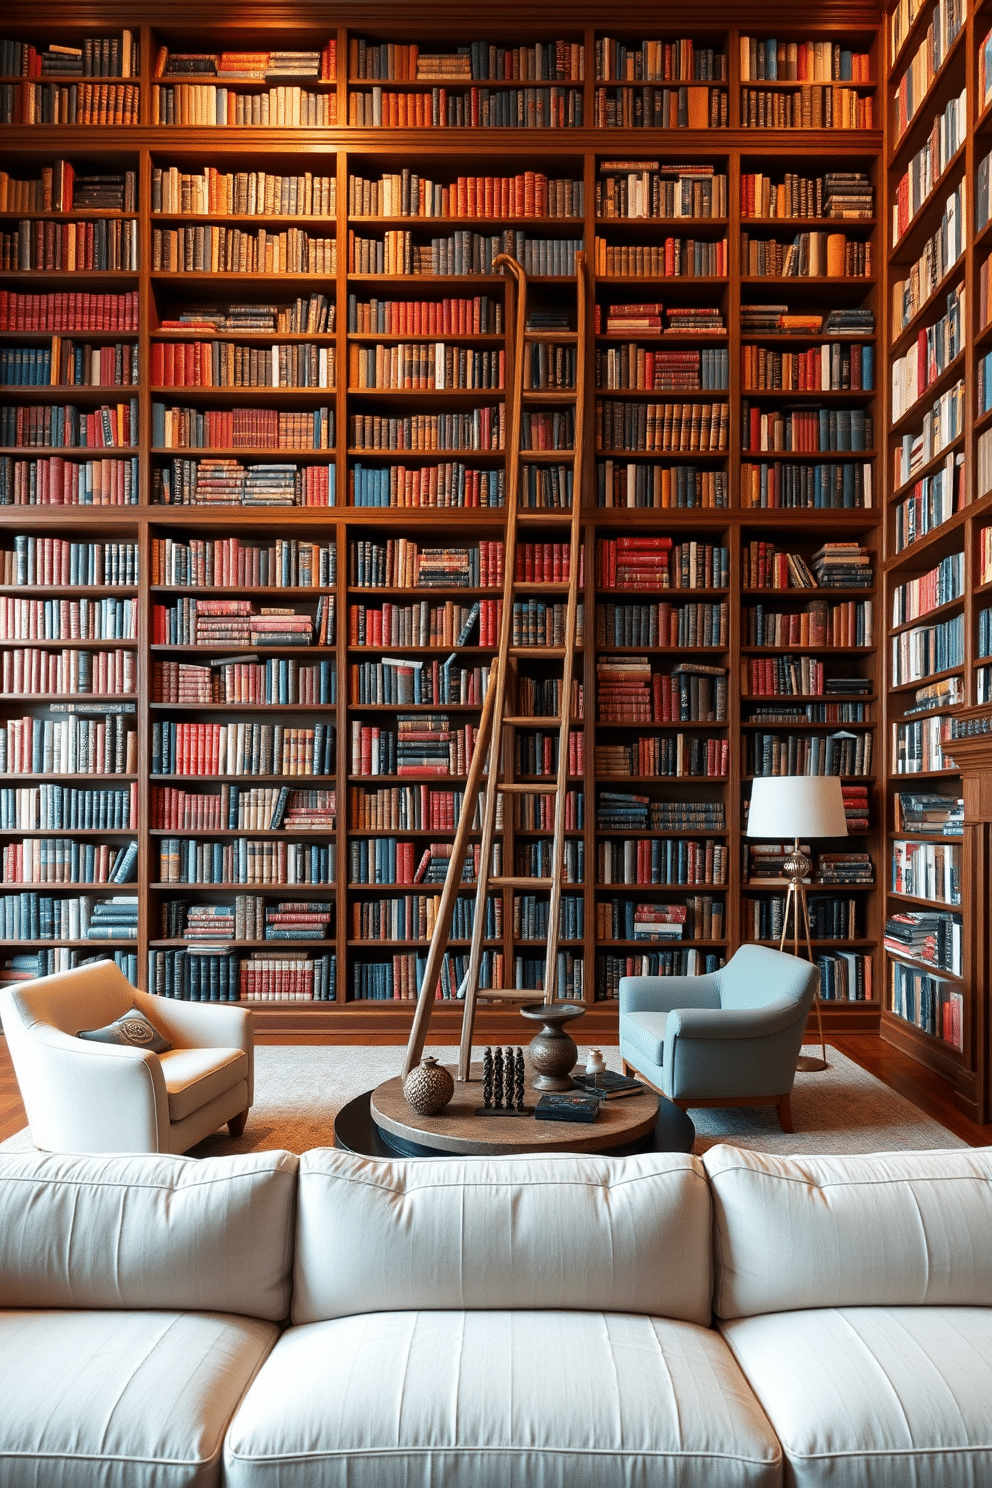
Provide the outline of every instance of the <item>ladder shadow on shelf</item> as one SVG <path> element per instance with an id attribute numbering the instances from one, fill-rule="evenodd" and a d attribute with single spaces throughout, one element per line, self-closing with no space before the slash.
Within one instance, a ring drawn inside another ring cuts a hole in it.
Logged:
<path id="1" fill-rule="evenodd" d="M 490 668 L 476 743 L 468 773 L 460 816 L 427 956 L 402 1072 L 404 1077 L 420 1061 L 435 1000 L 474 819 L 481 803 L 481 829 L 473 926 L 468 969 L 458 994 L 464 1001 L 457 1079 L 468 1080 L 475 1016 L 479 1002 L 548 1003 L 556 1000 L 570 734 L 575 657 L 580 578 L 581 483 L 586 367 L 586 258 L 575 254 L 575 330 L 541 329 L 530 327 L 527 274 L 517 260 L 503 253 L 494 262 L 509 277 L 511 314 L 507 314 L 512 385 L 508 427 L 502 611 L 498 647 Z M 491 889 L 504 893 L 503 914 L 507 914 L 506 896 L 522 890 L 549 894 L 543 989 L 514 987 L 479 988 L 487 899 Z M 518 797 L 544 796 L 554 802 L 550 873 L 541 877 L 491 871 L 497 812 Z M 523 449 L 524 403 L 539 407 L 542 402 L 570 408 L 574 419 L 571 447 L 553 450 L 560 463 L 571 465 L 571 500 L 560 490 L 560 506 L 523 506 L 522 499 L 540 490 L 541 481 L 521 479 L 530 449 Z M 517 579 L 517 547 L 534 528 L 558 528 L 569 552 L 567 583 L 532 582 Z M 520 595 L 543 595 L 566 604 L 560 645 L 518 644 L 513 632 L 514 604 Z M 558 725 L 556 774 L 547 781 L 517 780 L 516 730 L 536 724 Z M 560 670 L 557 717 L 522 714 L 518 687 L 520 659 L 537 659 Z M 553 390 L 525 386 L 529 351 L 540 343 L 574 347 L 574 385 Z"/>

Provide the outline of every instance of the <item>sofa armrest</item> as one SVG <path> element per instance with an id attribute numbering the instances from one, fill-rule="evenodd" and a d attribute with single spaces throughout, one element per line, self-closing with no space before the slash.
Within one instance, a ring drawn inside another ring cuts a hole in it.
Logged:
<path id="1" fill-rule="evenodd" d="M 619 986 L 619 1014 L 647 1011 L 654 1012 L 670 1012 L 676 1008 L 719 1009 L 720 1001 L 718 975 L 711 973 L 697 976 L 630 976 L 621 978 Z"/>
<path id="2" fill-rule="evenodd" d="M 168 1100 L 163 1070 L 158 1056 L 145 1049 L 81 1040 L 49 1025 L 34 1024 L 26 1050 L 30 1069 L 17 1073 L 34 1143 L 42 1149 L 65 1151 L 168 1151 L 166 1137 L 169 1127 Z"/>

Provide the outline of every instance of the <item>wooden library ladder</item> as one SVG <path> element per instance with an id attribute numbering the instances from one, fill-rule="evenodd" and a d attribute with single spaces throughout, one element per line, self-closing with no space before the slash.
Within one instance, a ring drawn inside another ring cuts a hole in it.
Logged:
<path id="1" fill-rule="evenodd" d="M 487 690 L 458 825 L 428 953 L 403 1068 L 404 1076 L 420 1061 L 431 1016 L 478 801 L 483 801 L 474 918 L 468 972 L 459 994 L 465 996 L 457 1078 L 468 1080 L 475 1015 L 478 1002 L 554 1002 L 556 998 L 572 696 L 580 574 L 581 479 L 585 396 L 586 255 L 576 253 L 576 330 L 540 330 L 529 325 L 527 274 L 516 259 L 501 253 L 494 264 L 510 276 L 508 324 L 512 395 L 509 405 L 502 614 L 498 648 L 490 669 Z M 478 986 L 489 890 L 504 892 L 503 914 L 512 916 L 512 897 L 517 890 L 549 892 L 548 927 L 543 989 Z M 532 451 L 521 449 L 524 406 L 537 412 L 541 405 L 573 411 L 574 437 L 571 448 L 555 451 L 556 462 L 572 468 L 571 505 L 554 508 L 521 506 L 522 469 Z M 492 872 L 492 849 L 498 809 L 511 809 L 514 796 L 549 796 L 554 802 L 550 874 L 542 877 Z M 560 583 L 523 581 L 516 578 L 518 544 L 536 529 L 560 528 L 562 542 L 568 535 L 568 580 Z M 549 605 L 566 600 L 562 644 L 547 647 L 513 643 L 513 607 L 519 597 L 546 597 Z M 515 731 L 539 724 L 558 727 L 557 773 L 552 781 L 516 781 Z M 559 710 L 557 717 L 522 716 L 520 709 L 518 667 L 520 659 L 550 661 L 560 666 Z M 538 343 L 575 347 L 575 380 L 573 388 L 551 390 L 525 388 L 525 372 L 530 349 Z"/>

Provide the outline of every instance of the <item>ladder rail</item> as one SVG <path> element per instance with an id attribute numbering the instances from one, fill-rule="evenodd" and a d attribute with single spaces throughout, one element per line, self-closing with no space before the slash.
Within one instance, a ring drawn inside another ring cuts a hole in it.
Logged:
<path id="1" fill-rule="evenodd" d="M 571 697 L 575 662 L 580 553 L 585 385 L 585 368 L 586 260 L 584 252 L 576 255 L 577 288 L 575 405 L 569 580 L 565 626 L 565 655 L 562 670 L 557 781 L 554 814 L 554 825 L 550 901 L 543 1001 L 549 1003 L 557 1000 L 557 955 L 559 943 L 568 777 L 568 759 L 572 720 Z"/>

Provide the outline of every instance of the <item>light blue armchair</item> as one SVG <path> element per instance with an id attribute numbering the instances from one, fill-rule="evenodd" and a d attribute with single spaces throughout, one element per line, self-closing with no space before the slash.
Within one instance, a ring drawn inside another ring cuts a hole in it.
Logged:
<path id="1" fill-rule="evenodd" d="M 807 1018 L 819 981 L 818 968 L 807 961 L 769 948 L 751 944 L 740 947 L 720 971 L 695 977 L 629 976 L 620 980 L 620 1049 L 625 1071 L 636 1075 L 682 1108 L 775 1104 L 783 1131 L 792 1132 L 790 1097 Z"/>

